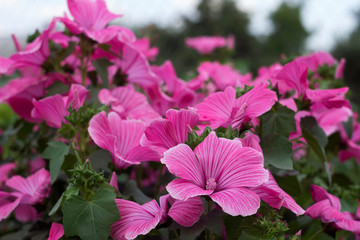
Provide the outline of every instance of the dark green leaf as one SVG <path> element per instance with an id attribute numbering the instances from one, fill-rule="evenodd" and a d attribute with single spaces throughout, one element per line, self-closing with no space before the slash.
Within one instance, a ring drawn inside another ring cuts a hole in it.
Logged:
<path id="1" fill-rule="evenodd" d="M 137 186 L 136 182 L 133 180 L 129 180 L 125 186 L 124 192 L 122 193 L 124 197 L 131 198 L 129 197 L 133 197 L 135 201 L 139 204 L 143 204 L 152 200 L 152 199 L 144 194 Z"/>
<path id="2" fill-rule="evenodd" d="M 100 58 L 96 60 L 94 60 L 93 59 L 92 64 L 95 68 L 97 72 L 103 83 L 103 87 L 107 88 L 108 86 L 108 67 L 112 65 L 112 63 L 108 60 L 105 58 Z"/>
<path id="3" fill-rule="evenodd" d="M 116 221 L 120 219 L 120 215 L 114 200 L 115 198 L 115 193 L 106 188 L 102 188 L 97 191 L 91 201 L 87 201 L 77 196 L 72 196 L 66 200 L 62 208 L 64 229 L 66 237 L 78 235 L 82 240 L 91 239 L 97 240 L 108 239 L 110 232 L 110 226 Z"/>
<path id="4" fill-rule="evenodd" d="M 293 167 L 292 159 L 291 158 L 292 150 L 292 146 L 291 142 L 289 142 L 288 138 L 280 135 L 272 135 L 272 136 L 265 137 L 267 138 L 261 140 L 260 144 L 263 151 L 265 162 L 265 166 L 266 166 L 270 164 L 278 168 L 291 170 Z"/>
<path id="5" fill-rule="evenodd" d="M 69 146 L 63 143 L 63 142 L 58 141 L 56 142 L 50 142 L 49 141 L 48 146 L 45 150 L 42 155 L 42 157 L 50 160 L 50 167 L 51 183 L 53 183 L 57 177 L 60 171 L 62 165 L 64 161 L 64 157 L 68 154 L 69 150 Z"/>
<path id="6" fill-rule="evenodd" d="M 348 121 L 342 123 L 344 127 L 347 134 L 348 139 L 351 139 L 352 138 L 353 128 L 353 117 L 351 117 L 353 116 L 349 117 Z"/>
<path id="7" fill-rule="evenodd" d="M 262 130 L 262 136 L 266 136 L 276 133 L 274 134 L 281 135 L 287 137 L 288 137 L 290 132 L 292 132 L 296 131 L 296 126 L 294 117 L 295 113 L 295 112 L 288 108 L 284 106 L 281 106 L 276 109 L 272 109 L 263 115 L 261 116 L 263 125 Z"/>
<path id="8" fill-rule="evenodd" d="M 296 176 L 286 176 L 282 177 L 274 175 L 274 177 L 280 188 L 284 190 L 284 191 L 292 196 L 298 196 L 302 194 L 302 189 Z"/>
<path id="9" fill-rule="evenodd" d="M 308 116 L 301 119 L 300 124 L 301 128 L 306 130 L 316 139 L 320 146 L 321 147 L 324 149 L 326 146 L 328 142 L 327 136 L 326 135 L 324 131 L 318 124 L 315 118 L 313 117 Z"/>

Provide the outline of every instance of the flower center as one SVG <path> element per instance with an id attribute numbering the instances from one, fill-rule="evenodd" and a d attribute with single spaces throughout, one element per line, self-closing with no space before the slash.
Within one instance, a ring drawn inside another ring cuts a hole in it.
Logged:
<path id="1" fill-rule="evenodd" d="M 207 179 L 206 182 L 206 190 L 215 190 L 215 189 L 217 185 L 217 184 L 214 178 L 212 177 L 211 177 Z"/>

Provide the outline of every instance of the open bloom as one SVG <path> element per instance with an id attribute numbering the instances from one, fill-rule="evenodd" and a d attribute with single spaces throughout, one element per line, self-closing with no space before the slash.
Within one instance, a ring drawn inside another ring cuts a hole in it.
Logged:
<path id="1" fill-rule="evenodd" d="M 268 180 L 268 173 L 263 167 L 264 161 L 262 153 L 254 149 L 242 146 L 241 142 L 237 140 L 230 140 L 222 138 L 218 138 L 214 132 L 210 132 L 209 136 L 192 151 L 190 147 L 184 144 L 180 144 L 172 148 L 165 152 L 161 162 L 167 165 L 168 170 L 179 178 L 169 183 L 166 188 L 169 193 L 173 198 L 181 200 L 186 200 L 192 197 L 197 196 L 207 195 L 223 209 L 227 213 L 234 216 L 240 215 L 247 216 L 255 214 L 260 205 L 260 199 L 256 193 L 248 188 L 260 185 Z"/>

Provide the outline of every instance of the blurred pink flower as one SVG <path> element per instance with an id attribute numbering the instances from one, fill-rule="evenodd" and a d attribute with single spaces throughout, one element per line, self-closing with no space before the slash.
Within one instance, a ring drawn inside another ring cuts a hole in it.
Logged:
<path id="1" fill-rule="evenodd" d="M 185 44 L 186 42 L 187 47 L 192 48 L 199 52 L 199 53 L 204 55 L 212 53 L 216 48 L 229 47 L 227 48 L 232 49 L 234 46 L 234 38 L 235 37 L 231 36 L 227 39 L 223 37 L 219 36 L 199 36 L 201 37 L 187 38 L 185 40 Z"/>
<path id="2" fill-rule="evenodd" d="M 63 225 L 58 223 L 53 222 L 51 226 L 49 236 L 47 240 L 57 240 L 61 238 L 64 234 L 64 232 Z"/>

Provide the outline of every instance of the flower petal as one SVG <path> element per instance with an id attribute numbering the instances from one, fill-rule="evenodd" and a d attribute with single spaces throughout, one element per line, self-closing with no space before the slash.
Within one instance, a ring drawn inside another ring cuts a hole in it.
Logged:
<path id="1" fill-rule="evenodd" d="M 185 227 L 190 227 L 196 223 L 197 222 L 204 211 L 204 208 L 203 203 L 200 197 L 196 197 L 192 198 L 189 198 L 187 201 L 175 200 L 169 210 L 168 215 L 173 219 L 179 224 Z"/>
<path id="2" fill-rule="evenodd" d="M 53 222 L 50 229 L 49 238 L 46 240 L 57 240 L 61 238 L 64 234 L 64 232 L 63 225 L 58 223 Z"/>
<path id="3" fill-rule="evenodd" d="M 175 179 L 167 185 L 166 189 L 172 197 L 176 199 L 185 201 L 190 198 L 192 197 L 206 195 L 213 193 L 213 190 L 205 190 L 201 188 L 192 182 L 188 180 L 184 179 Z"/>
<path id="4" fill-rule="evenodd" d="M 216 192 L 210 195 L 210 198 L 220 206 L 223 210 L 225 212 L 233 216 L 239 216 L 237 215 L 245 216 L 249 216 L 255 214 L 260 206 L 260 199 L 257 194 L 250 190 L 245 188 L 234 188 L 232 189 L 228 189 L 220 191 L 221 192 Z"/>
<path id="5" fill-rule="evenodd" d="M 170 172 L 178 177 L 194 182 L 197 186 L 201 187 L 205 187 L 205 180 L 203 177 L 200 165 L 195 155 L 189 146 L 184 144 L 180 144 L 164 152 L 164 156 L 161 160 L 162 163 L 167 165 L 166 166 Z"/>

